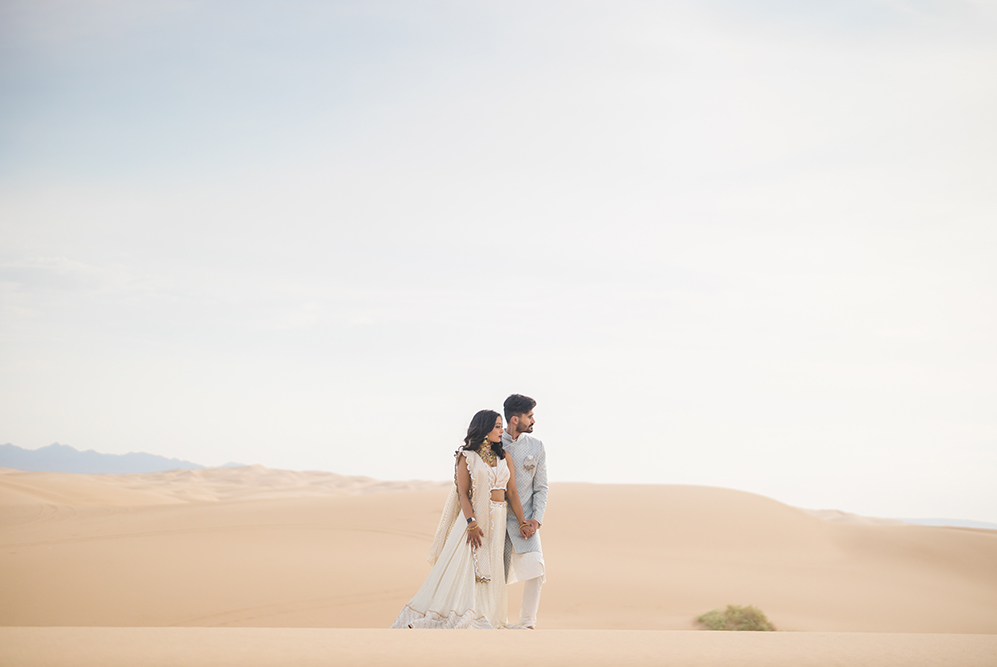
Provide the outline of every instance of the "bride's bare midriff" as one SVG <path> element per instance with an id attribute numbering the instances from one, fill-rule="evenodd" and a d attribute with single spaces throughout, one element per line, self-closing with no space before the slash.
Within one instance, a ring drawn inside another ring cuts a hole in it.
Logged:
<path id="1" fill-rule="evenodd" d="M 496 502 L 500 502 L 505 500 L 505 491 L 500 489 L 496 490 L 491 490 L 491 500 Z"/>

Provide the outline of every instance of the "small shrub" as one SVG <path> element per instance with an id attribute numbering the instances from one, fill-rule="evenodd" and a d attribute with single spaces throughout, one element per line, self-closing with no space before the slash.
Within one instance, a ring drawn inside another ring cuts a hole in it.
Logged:
<path id="1" fill-rule="evenodd" d="M 775 629 L 762 611 L 753 606 L 746 606 L 728 605 L 725 611 L 713 610 L 698 617 L 697 620 L 705 625 L 711 630 L 742 631 L 774 631 Z"/>

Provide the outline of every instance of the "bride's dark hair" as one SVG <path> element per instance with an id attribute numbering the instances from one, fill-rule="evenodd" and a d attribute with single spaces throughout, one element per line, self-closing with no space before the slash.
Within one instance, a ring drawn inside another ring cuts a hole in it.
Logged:
<path id="1" fill-rule="evenodd" d="M 499 413 L 492 410 L 481 410 L 474 415 L 468 427 L 467 435 L 464 440 L 465 444 L 461 449 L 472 451 L 477 451 L 487 436 L 495 427 L 496 419 L 500 417 Z M 496 443 L 491 443 L 491 449 L 499 458 L 504 459 L 505 455 L 501 441 Z"/>

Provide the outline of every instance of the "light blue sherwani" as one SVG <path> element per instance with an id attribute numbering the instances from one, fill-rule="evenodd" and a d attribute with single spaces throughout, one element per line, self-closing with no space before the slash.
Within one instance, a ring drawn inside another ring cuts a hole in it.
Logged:
<path id="1" fill-rule="evenodd" d="M 548 494 L 548 483 L 545 451 L 541 440 L 527 433 L 523 433 L 514 441 L 508 433 L 503 432 L 502 439 L 503 448 L 514 470 L 516 478 L 516 484 L 526 521 L 534 519 L 543 524 Z M 538 533 L 527 539 L 521 537 L 518 520 L 510 508 L 507 517 L 507 535 L 505 551 L 505 560 L 507 574 L 513 549 L 518 553 L 537 552 L 542 551 Z"/>

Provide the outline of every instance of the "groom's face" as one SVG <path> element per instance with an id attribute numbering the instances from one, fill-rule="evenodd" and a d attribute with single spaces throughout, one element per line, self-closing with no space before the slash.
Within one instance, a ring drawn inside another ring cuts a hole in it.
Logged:
<path id="1" fill-rule="evenodd" d="M 516 430 L 519 433 L 532 433 L 535 422 L 534 413 L 531 409 L 530 413 L 521 414 L 513 418 L 517 419 Z"/>

